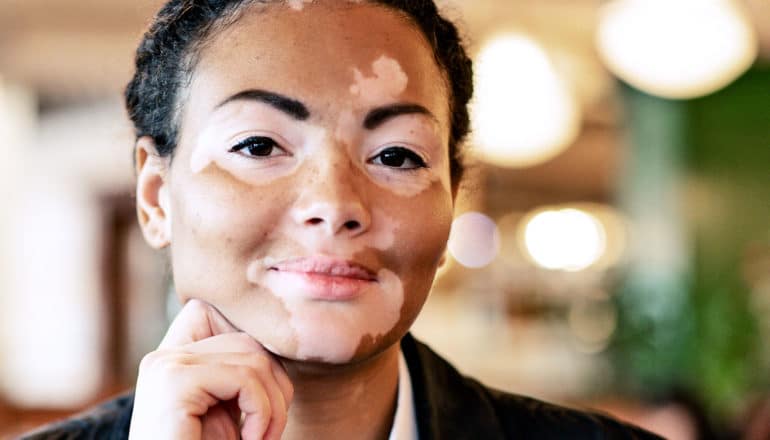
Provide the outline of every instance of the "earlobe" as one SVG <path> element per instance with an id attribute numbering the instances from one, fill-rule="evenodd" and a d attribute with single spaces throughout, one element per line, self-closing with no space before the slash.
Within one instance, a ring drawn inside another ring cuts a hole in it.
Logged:
<path id="1" fill-rule="evenodd" d="M 167 182 L 168 168 L 168 160 L 158 154 L 154 141 L 149 137 L 138 138 L 135 149 L 135 162 L 137 177 L 136 197 L 138 220 L 144 236 L 149 245 L 157 249 L 164 248 L 170 244 L 171 236 L 171 215 Z"/>

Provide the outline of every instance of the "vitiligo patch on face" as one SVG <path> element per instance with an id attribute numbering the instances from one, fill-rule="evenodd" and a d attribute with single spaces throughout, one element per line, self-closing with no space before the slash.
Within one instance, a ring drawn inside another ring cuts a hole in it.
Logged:
<path id="1" fill-rule="evenodd" d="M 197 174 L 201 172 L 206 168 L 213 162 L 214 162 L 213 151 L 204 147 L 196 149 L 192 154 L 190 164 L 192 173 Z"/>
<path id="2" fill-rule="evenodd" d="M 191 171 L 195 174 L 201 173 L 211 165 L 215 165 L 238 180 L 248 185 L 260 186 L 268 184 L 279 178 L 284 177 L 295 171 L 295 167 L 270 167 L 263 169 L 256 169 L 252 167 L 234 164 L 232 160 L 228 160 L 226 154 L 236 154 L 223 149 L 215 144 L 210 144 L 201 146 L 193 152 L 190 163 Z"/>
<path id="3" fill-rule="evenodd" d="M 298 11 L 300 11 L 304 9 L 305 4 L 308 4 L 313 3 L 314 0 L 288 0 L 288 6 L 292 9 Z"/>
<path id="4" fill-rule="evenodd" d="M 201 146 L 193 153 L 190 161 L 191 171 L 195 174 L 201 173 L 210 166 L 214 165 L 229 174 L 236 179 L 248 185 L 261 186 L 266 185 L 282 177 L 289 175 L 297 169 L 294 167 L 269 167 L 262 169 L 241 165 L 235 164 L 233 160 L 228 160 L 226 154 L 236 154 L 223 149 L 215 144 Z"/>
<path id="5" fill-rule="evenodd" d="M 279 166 L 265 166 L 265 158 L 251 158 L 243 156 L 239 153 L 230 151 L 233 141 L 227 139 L 232 133 L 251 132 L 252 136 L 272 138 L 280 138 L 276 134 L 254 129 L 259 128 L 266 129 L 285 126 L 286 117 L 269 110 L 265 110 L 260 104 L 246 103 L 233 103 L 206 123 L 197 138 L 190 159 L 190 168 L 193 174 L 201 173 L 213 164 L 244 184 L 258 186 L 269 184 L 277 179 L 291 174 L 297 171 L 296 163 L 283 163 Z M 305 140 L 310 143 L 319 143 L 326 133 L 321 127 L 306 127 Z M 240 138 L 250 137 L 247 133 Z M 254 121 L 260 121 L 255 126 Z"/>
<path id="6" fill-rule="evenodd" d="M 282 277 L 269 269 L 280 263 L 283 258 L 267 256 L 251 263 L 247 269 L 246 277 L 251 284 L 264 288 L 283 305 L 290 317 L 289 324 L 293 333 L 291 337 L 296 353 L 278 353 L 300 359 L 319 359 L 333 363 L 342 363 L 351 360 L 358 348 L 361 340 L 366 337 L 376 338 L 388 334 L 400 320 L 400 311 L 404 301 L 403 283 L 395 273 L 387 269 L 379 269 L 376 282 L 350 303 L 327 303 L 308 300 L 301 283 L 295 283 L 293 277 Z M 384 251 L 393 248 L 398 227 L 396 220 L 382 212 L 374 211 L 375 222 L 369 232 L 355 239 L 341 241 L 335 245 L 335 253 L 337 257 L 353 261 L 369 247 Z M 307 255 L 310 249 L 318 249 L 322 245 L 316 242 L 319 235 L 310 230 L 303 230 L 291 237 L 283 237 L 282 242 L 295 243 L 283 252 L 293 255 Z"/>
<path id="7" fill-rule="evenodd" d="M 358 114 L 365 112 L 369 108 L 376 105 L 381 105 L 393 102 L 405 91 L 408 85 L 408 77 L 397 60 L 382 55 L 372 63 L 371 69 L 374 76 L 367 76 L 357 67 L 353 67 L 354 81 L 349 88 L 351 95 L 350 103 L 338 118 L 334 137 L 340 142 L 352 148 L 354 134 L 360 124 Z"/>
<path id="8" fill-rule="evenodd" d="M 354 78 L 354 83 L 350 88 L 350 93 L 359 99 L 359 104 L 368 105 L 375 103 L 381 104 L 395 99 L 401 95 L 406 89 L 408 85 L 408 78 L 398 61 L 383 55 L 372 63 L 372 70 L 375 76 L 367 77 L 357 68 L 353 68 Z"/>
<path id="9" fill-rule="evenodd" d="M 378 272 L 379 286 L 371 292 L 366 292 L 357 303 L 351 306 L 359 309 L 358 313 L 349 313 L 348 306 L 330 307 L 328 311 L 324 311 L 324 320 L 317 320 L 315 311 L 308 308 L 314 306 L 309 304 L 289 305 L 290 310 L 294 309 L 298 313 L 292 313 L 290 323 L 297 335 L 297 357 L 306 359 L 319 358 L 328 362 L 339 363 L 350 361 L 355 354 L 362 339 L 368 336 L 374 339 L 384 336 L 396 326 L 400 319 L 400 313 L 404 300 L 404 290 L 400 279 L 391 271 L 384 269 Z"/>
<path id="10" fill-rule="evenodd" d="M 336 135 L 337 140 L 351 148 L 353 147 L 353 134 L 360 124 L 358 114 L 362 113 L 373 107 L 398 102 L 400 97 L 407 89 L 409 82 L 409 78 L 398 61 L 385 55 L 381 55 L 371 65 L 372 76 L 367 76 L 358 68 L 353 68 L 354 81 L 350 87 L 351 101 L 349 108 L 342 113 L 337 120 Z M 425 172 L 400 181 L 384 176 L 372 176 L 374 182 L 381 187 L 403 197 L 413 197 L 428 189 L 432 184 L 441 179 L 439 174 Z"/>
<path id="11" fill-rule="evenodd" d="M 276 298 L 282 301 L 290 317 L 288 325 L 293 333 L 295 353 L 278 353 L 299 360 L 320 360 L 330 363 L 344 363 L 352 360 L 362 340 L 368 338 L 377 339 L 389 333 L 397 325 L 401 318 L 401 310 L 405 300 L 403 284 L 395 272 L 382 268 L 377 274 L 377 279 L 356 298 L 349 301 L 330 302 L 308 299 L 300 283 L 295 283 L 293 277 L 282 277 L 280 273 L 272 272 L 264 272 L 251 282 L 266 288 Z"/>
<path id="12" fill-rule="evenodd" d="M 425 173 L 415 176 L 411 176 L 408 181 L 402 182 L 393 182 L 389 179 L 385 178 L 379 179 L 374 179 L 375 183 L 379 186 L 396 194 L 402 197 L 409 198 L 414 197 L 429 189 L 434 183 L 440 180 L 440 176 L 434 173 Z"/>

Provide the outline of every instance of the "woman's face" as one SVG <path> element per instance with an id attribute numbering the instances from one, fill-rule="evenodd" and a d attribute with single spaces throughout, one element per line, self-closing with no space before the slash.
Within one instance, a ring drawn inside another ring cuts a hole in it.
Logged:
<path id="1" fill-rule="evenodd" d="M 342 363 L 364 359 L 388 347 L 405 333 L 423 305 L 448 238 L 453 206 L 448 153 L 449 117 L 447 92 L 429 46 L 406 19 L 384 8 L 364 3 L 317 1 L 251 8 L 239 21 L 214 37 L 204 48 L 183 101 L 178 147 L 161 189 L 170 244 L 175 285 L 182 301 L 195 297 L 214 305 L 234 324 L 280 356 L 297 360 Z"/>

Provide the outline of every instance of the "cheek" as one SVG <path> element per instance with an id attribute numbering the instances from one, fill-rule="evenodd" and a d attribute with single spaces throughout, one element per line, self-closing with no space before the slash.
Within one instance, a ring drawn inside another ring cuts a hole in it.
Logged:
<path id="1" fill-rule="evenodd" d="M 425 190 L 415 197 L 394 197 L 387 203 L 390 207 L 389 215 L 398 220 L 396 236 L 397 244 L 394 248 L 394 258 L 409 266 L 404 268 L 404 273 L 413 273 L 423 275 L 423 271 L 417 269 L 434 270 L 444 252 L 448 239 L 452 221 L 453 207 L 451 195 L 439 181 L 433 181 Z M 392 263 L 398 264 L 396 260 Z"/>
<path id="2" fill-rule="evenodd" d="M 188 179 L 172 189 L 172 237 L 171 250 L 175 284 L 181 299 L 193 297 L 208 299 L 217 295 L 234 295 L 242 289 L 236 289 L 245 279 L 243 268 L 255 249 L 270 240 L 270 229 L 282 214 L 282 203 L 271 195 L 284 193 L 265 187 L 259 188 L 243 184 L 229 174 L 211 165 L 206 171 L 192 179 Z"/>
<path id="3" fill-rule="evenodd" d="M 439 262 L 445 251 L 451 225 L 453 208 L 451 195 L 445 191 L 440 182 L 435 182 L 423 195 L 408 199 L 400 198 L 401 204 L 394 200 L 389 204 L 392 206 L 391 215 L 399 221 L 395 234 L 395 245 L 387 255 L 386 265 L 393 268 L 399 275 L 406 293 L 401 313 L 401 325 L 408 327 L 420 311 L 432 285 Z"/>
<path id="4" fill-rule="evenodd" d="M 278 294 L 249 281 L 246 270 L 254 260 L 267 257 L 267 251 L 287 248 L 292 240 L 281 229 L 296 197 L 289 178 L 261 188 L 246 184 L 213 165 L 172 189 L 172 257 L 176 289 L 181 299 L 198 298 L 215 306 L 237 327 L 253 336 L 270 350 L 288 357 L 313 358 L 344 362 L 354 357 L 364 357 L 397 341 L 408 329 L 422 307 L 432 283 L 439 260 L 445 249 L 452 217 L 452 197 L 440 182 L 435 182 L 414 197 L 403 197 L 374 185 L 368 199 L 374 216 L 379 222 L 357 249 L 351 248 L 351 254 L 375 250 L 388 270 L 389 283 L 380 295 L 372 295 L 356 309 L 310 306 L 285 300 Z"/>
<path id="5" fill-rule="evenodd" d="M 402 301 L 396 309 L 388 309 L 388 304 L 379 304 L 377 313 L 383 315 L 394 314 L 394 319 L 389 322 L 389 330 L 385 332 L 369 332 L 360 339 L 355 358 L 362 358 L 373 352 L 396 343 L 409 329 L 421 310 L 430 291 L 438 264 L 445 250 L 450 228 L 452 212 L 451 198 L 426 198 L 425 203 L 419 204 L 420 208 L 404 209 L 398 217 L 404 222 L 396 228 L 396 244 L 387 255 L 386 265 L 395 269 L 392 285 L 401 293 Z M 404 219 L 404 213 L 410 213 L 410 219 Z M 418 217 L 420 222 L 413 221 Z"/>
<path id="6" fill-rule="evenodd" d="M 401 259 L 411 266 L 405 270 L 412 275 L 407 281 L 411 283 L 420 283 L 415 289 L 427 293 L 431 286 L 439 263 L 445 252 L 452 222 L 453 208 L 451 195 L 445 191 L 442 184 L 434 181 L 431 193 L 439 193 L 441 196 L 428 196 L 411 211 L 412 218 L 403 229 L 409 244 L 403 248 Z"/>
<path id="7" fill-rule="evenodd" d="M 296 335 L 284 326 L 291 318 L 291 314 L 280 300 L 267 292 L 257 291 L 248 282 L 245 269 L 261 249 L 269 248 L 273 238 L 271 234 L 286 208 L 281 198 L 287 193 L 272 187 L 255 187 L 247 185 L 215 166 L 210 166 L 190 182 L 186 182 L 172 203 L 173 222 L 171 251 L 174 282 L 178 297 L 183 302 L 191 298 L 200 299 L 214 306 L 238 328 L 253 336 L 269 349 L 291 353 L 297 350 Z"/>

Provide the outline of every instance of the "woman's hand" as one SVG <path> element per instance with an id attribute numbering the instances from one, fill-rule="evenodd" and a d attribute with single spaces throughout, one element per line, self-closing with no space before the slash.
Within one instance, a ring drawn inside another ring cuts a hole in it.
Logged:
<path id="1" fill-rule="evenodd" d="M 150 439 L 243 439 L 248 440 L 279 439 L 285 427 L 288 409 L 293 393 L 293 387 L 282 365 L 255 340 L 246 334 L 237 330 L 213 307 L 199 300 L 190 300 L 173 322 L 159 348 L 145 356 L 140 365 L 129 437 L 133 440 Z"/>

